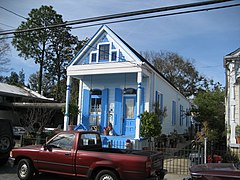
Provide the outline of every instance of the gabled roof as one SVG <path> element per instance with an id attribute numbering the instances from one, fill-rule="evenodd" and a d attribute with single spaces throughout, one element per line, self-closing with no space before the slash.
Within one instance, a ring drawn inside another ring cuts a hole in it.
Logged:
<path id="1" fill-rule="evenodd" d="M 239 57 L 240 53 L 240 48 L 239 48 L 234 51 L 226 55 L 227 56 L 234 56 L 238 55 Z"/>
<path id="2" fill-rule="evenodd" d="M 138 59 L 140 64 L 144 63 L 146 64 L 158 74 L 173 87 L 179 92 L 179 91 L 164 75 L 160 72 L 149 62 L 142 56 L 133 48 L 120 37 L 106 25 L 103 25 L 92 37 L 84 46 L 78 53 L 75 57 L 70 63 L 69 66 L 72 66 L 78 62 L 84 55 L 92 46 L 91 44 L 93 44 L 95 40 L 99 37 L 105 32 L 115 38 L 114 39 L 114 40 L 121 44 L 125 51 L 128 51 L 135 60 Z"/>
<path id="3" fill-rule="evenodd" d="M 102 25 L 101 27 L 83 47 L 77 54 L 73 60 L 69 63 L 69 66 L 72 66 L 77 64 L 78 62 L 79 64 L 79 60 L 83 60 L 82 57 L 90 50 L 96 48 L 95 46 L 94 48 L 94 42 L 95 44 L 98 39 L 99 41 L 98 37 L 99 39 L 104 33 L 110 35 L 115 42 L 116 40 L 116 43 L 121 44 L 122 49 L 126 51 L 128 51 L 128 54 L 129 52 L 131 57 L 132 55 L 132 59 L 139 60 L 139 64 L 141 62 L 143 62 L 141 58 L 142 58 L 138 53 L 134 53 L 129 45 L 125 42 L 115 33 L 107 26 L 106 25 Z"/>

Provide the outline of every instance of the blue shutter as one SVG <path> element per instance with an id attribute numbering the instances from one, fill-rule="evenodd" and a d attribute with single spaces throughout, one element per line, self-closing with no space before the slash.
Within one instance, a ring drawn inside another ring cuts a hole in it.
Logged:
<path id="1" fill-rule="evenodd" d="M 144 89 L 142 86 L 141 91 L 141 100 L 140 109 L 140 113 L 141 115 L 144 111 Z"/>
<path id="2" fill-rule="evenodd" d="M 117 135 L 121 135 L 122 121 L 123 115 L 122 102 L 123 104 L 122 99 L 122 89 L 118 88 L 115 88 L 115 96 L 114 113 L 114 133 Z"/>
<path id="3" fill-rule="evenodd" d="M 82 122 L 87 129 L 89 129 L 89 118 L 90 102 L 90 91 L 86 89 L 84 89 L 83 92 L 83 97 L 82 112 Z"/>
<path id="4" fill-rule="evenodd" d="M 184 106 L 180 105 L 180 126 L 184 125 L 183 124 L 183 107 Z"/>
<path id="5" fill-rule="evenodd" d="M 163 112 L 164 109 L 163 102 L 163 94 L 160 94 L 160 99 L 161 97 L 160 101 L 161 105 L 160 103 L 160 108 Z"/>
<path id="6" fill-rule="evenodd" d="M 163 111 L 164 110 L 163 101 L 163 94 L 160 94 L 160 110 Z M 160 121 L 161 119 L 161 123 L 163 123 L 164 117 L 165 116 L 161 116 Z"/>
<path id="7" fill-rule="evenodd" d="M 103 133 L 104 126 L 105 127 L 107 127 L 108 123 L 108 108 L 109 110 L 108 105 L 109 89 L 106 89 L 102 90 L 102 106 L 101 119 L 100 128 Z"/>
<path id="8" fill-rule="evenodd" d="M 174 101 L 172 101 L 172 125 L 175 125 L 176 123 L 176 102 Z"/>
<path id="9" fill-rule="evenodd" d="M 158 91 L 156 91 L 155 94 L 155 103 L 157 103 L 159 99 L 158 98 Z"/>

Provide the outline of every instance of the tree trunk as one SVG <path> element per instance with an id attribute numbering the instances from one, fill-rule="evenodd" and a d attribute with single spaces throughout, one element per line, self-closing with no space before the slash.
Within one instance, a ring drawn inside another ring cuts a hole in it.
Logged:
<path id="1" fill-rule="evenodd" d="M 42 90 L 42 83 L 43 69 L 44 58 L 45 50 L 45 43 L 44 41 L 43 46 L 42 53 L 40 63 L 39 75 L 38 80 L 38 93 L 42 95 L 44 94 L 41 92 Z"/>

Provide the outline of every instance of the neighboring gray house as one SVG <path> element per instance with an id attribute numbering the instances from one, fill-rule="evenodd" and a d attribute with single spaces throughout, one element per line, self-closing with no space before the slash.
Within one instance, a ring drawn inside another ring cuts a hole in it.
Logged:
<path id="1" fill-rule="evenodd" d="M 237 125 L 240 125 L 240 48 L 239 48 L 225 56 L 224 57 L 224 64 L 226 75 L 226 97 L 225 104 L 226 102 L 225 117 L 226 125 L 227 129 L 230 134 L 228 134 L 228 144 L 233 147 L 240 147 L 239 145 L 236 145 L 235 129 Z"/>
<path id="2" fill-rule="evenodd" d="M 169 134 L 175 130 L 180 134 L 185 133 L 191 125 L 189 116 L 185 116 L 191 107 L 191 105 L 187 98 L 184 97 L 173 84 L 169 81 L 151 64 L 147 61 L 137 52 L 108 27 L 103 25 L 79 52 L 67 68 L 67 81 L 66 104 L 66 111 L 64 123 L 66 130 L 69 123 L 68 105 L 70 101 L 71 78 L 79 79 L 79 99 L 78 104 L 80 112 L 78 119 L 78 123 L 82 123 L 88 130 L 97 126 L 102 134 L 105 127 L 110 123 L 113 125 L 113 138 L 126 137 L 133 140 L 140 139 L 140 116 L 143 111 L 154 111 L 153 103 L 159 103 L 161 109 L 167 107 L 167 115 L 162 121 L 162 133 Z"/>
<path id="3" fill-rule="evenodd" d="M 23 113 L 27 108 L 31 108 L 35 106 L 42 106 L 50 108 L 55 108 L 61 110 L 62 105 L 64 104 L 58 103 L 54 103 L 56 102 L 52 99 L 47 98 L 25 87 L 19 87 L 3 83 L 0 83 L 0 119 L 8 119 L 12 120 L 13 124 L 16 125 L 21 125 L 19 113 Z M 59 122 L 59 123 L 63 123 L 63 117 L 62 117 Z M 58 124 L 57 121 L 56 124 Z"/>

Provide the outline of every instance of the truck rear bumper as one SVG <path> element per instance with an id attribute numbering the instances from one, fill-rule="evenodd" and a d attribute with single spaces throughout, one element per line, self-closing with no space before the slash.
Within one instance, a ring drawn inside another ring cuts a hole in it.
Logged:
<path id="1" fill-rule="evenodd" d="M 167 174 L 167 170 L 165 169 L 161 169 L 163 170 L 157 171 L 156 170 L 155 174 L 147 178 L 146 180 L 163 180 L 165 175 Z"/>

